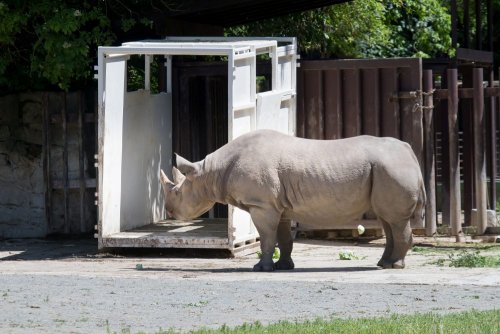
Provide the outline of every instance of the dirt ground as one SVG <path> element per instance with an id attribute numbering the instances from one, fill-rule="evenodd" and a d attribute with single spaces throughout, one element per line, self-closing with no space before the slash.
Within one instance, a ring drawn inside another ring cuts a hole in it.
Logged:
<path id="1" fill-rule="evenodd" d="M 122 255 L 98 253 L 95 239 L 54 241 L 40 240 L 0 240 L 0 333 L 91 333 L 152 331 L 171 328 L 186 330 L 204 327 L 234 326 L 257 321 L 268 323 L 283 320 L 298 321 L 315 318 L 380 316 L 396 313 L 437 312 L 455 312 L 473 309 L 500 309 L 500 270 L 483 268 L 471 269 L 442 267 L 428 263 L 447 255 L 410 252 L 407 258 L 407 268 L 403 270 L 382 270 L 375 266 L 383 250 L 383 240 L 357 244 L 335 241 L 299 240 L 295 241 L 294 258 L 296 269 L 288 272 L 255 273 L 250 270 L 257 260 L 256 254 L 233 258 L 225 258 L 210 252 L 187 253 L 166 251 L 141 253 L 135 252 Z M 351 250 L 363 259 L 346 261 L 339 260 L 339 251 Z M 426 243 L 430 240 L 419 238 L 416 243 Z"/>

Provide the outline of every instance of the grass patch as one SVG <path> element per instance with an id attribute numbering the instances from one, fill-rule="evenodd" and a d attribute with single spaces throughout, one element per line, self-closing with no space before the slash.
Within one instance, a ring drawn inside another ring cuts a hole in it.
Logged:
<path id="1" fill-rule="evenodd" d="M 280 257 L 280 252 L 278 248 L 275 248 L 274 252 L 273 253 L 272 259 L 278 260 Z M 262 257 L 262 253 L 261 251 L 257 251 L 257 256 L 260 260 Z"/>
<path id="2" fill-rule="evenodd" d="M 440 258 L 434 261 L 432 261 L 428 264 L 434 264 L 440 266 L 445 266 L 461 268 L 500 268 L 500 255 L 485 255 L 481 254 L 479 250 L 473 251 L 462 250 L 461 252 L 457 253 L 452 253 L 448 254 L 448 258 Z"/>
<path id="3" fill-rule="evenodd" d="M 486 267 L 490 267 L 495 268 L 500 267 L 500 256 L 489 256 L 481 255 L 479 251 L 471 252 L 464 251 L 459 254 L 450 254 L 450 260 L 449 267 L 464 267 L 471 268 Z"/>
<path id="4" fill-rule="evenodd" d="M 500 245 L 494 244 L 486 244 L 474 243 L 472 244 L 463 244 L 445 247 L 441 246 L 435 246 L 437 247 L 418 245 L 412 247 L 412 253 L 431 256 L 436 255 L 447 255 L 447 258 L 440 258 L 429 263 L 434 265 L 455 267 L 474 268 L 486 267 L 491 268 L 500 268 Z"/>
<path id="5" fill-rule="evenodd" d="M 412 334 L 443 333 L 472 334 L 476 333 L 487 334 L 500 334 L 500 309 L 490 311 L 473 311 L 443 315 L 432 313 L 412 315 L 396 315 L 386 318 L 335 319 L 331 320 L 316 320 L 297 323 L 284 321 L 266 326 L 259 323 L 247 324 L 234 328 L 224 326 L 216 330 L 202 329 L 188 332 L 168 331 L 159 331 L 155 334 L 173 334 L 180 333 L 203 334 L 257 334 L 261 333 L 276 334 L 295 334 L 332 333 L 345 334 L 349 333 L 372 334 Z"/>
<path id="6" fill-rule="evenodd" d="M 361 260 L 366 258 L 366 256 L 361 256 L 355 255 L 353 251 L 348 250 L 344 250 L 344 251 L 339 252 L 339 259 L 342 260 Z"/>
<path id="7" fill-rule="evenodd" d="M 438 245 L 421 244 L 413 246 L 411 250 L 415 253 L 424 254 L 449 253 L 450 251 L 469 250 L 478 250 L 492 252 L 500 252 L 500 244 L 480 243 L 459 243 L 461 244 L 453 243 L 448 243 L 444 244 L 442 243 Z"/>

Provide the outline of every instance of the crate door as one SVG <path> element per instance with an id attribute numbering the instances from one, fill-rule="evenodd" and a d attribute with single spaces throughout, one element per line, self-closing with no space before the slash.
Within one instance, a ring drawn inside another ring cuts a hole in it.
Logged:
<path id="1" fill-rule="evenodd" d="M 255 104 L 256 69 L 255 55 L 251 53 L 247 58 L 229 59 L 229 73 L 233 74 L 228 76 L 229 83 L 228 106 L 230 111 L 228 119 L 228 140 L 231 141 L 244 134 L 256 129 L 256 102 Z M 228 214 L 229 222 L 229 230 L 233 245 L 255 238 L 259 236 L 248 213 L 233 206 L 229 206 Z"/>

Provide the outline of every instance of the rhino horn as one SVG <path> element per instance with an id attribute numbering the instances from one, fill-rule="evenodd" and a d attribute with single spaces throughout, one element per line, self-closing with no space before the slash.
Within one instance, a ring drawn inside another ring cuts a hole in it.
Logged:
<path id="1" fill-rule="evenodd" d="M 185 175 L 188 179 L 192 181 L 197 175 L 200 169 L 199 164 L 191 162 L 177 154 L 176 155 L 176 161 L 177 167 L 181 173 Z"/>
<path id="2" fill-rule="evenodd" d="M 173 185 L 174 184 L 166 175 L 162 169 L 160 171 L 160 180 L 162 184 L 163 185 L 167 185 L 169 184 Z"/>
<path id="3" fill-rule="evenodd" d="M 174 168 L 173 166 L 172 171 L 174 182 L 177 186 L 178 185 L 182 183 L 183 183 L 186 178 L 175 166 Z"/>

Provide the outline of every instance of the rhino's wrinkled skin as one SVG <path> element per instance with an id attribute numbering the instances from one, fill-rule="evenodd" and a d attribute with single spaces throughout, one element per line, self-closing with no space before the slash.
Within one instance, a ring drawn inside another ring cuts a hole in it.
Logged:
<path id="1" fill-rule="evenodd" d="M 260 235 L 262 257 L 253 270 L 293 269 L 290 223 L 279 220 L 290 219 L 309 225 L 333 228 L 338 224 L 359 218 L 370 209 L 376 214 L 384 229 L 387 240 L 385 250 L 378 265 L 387 268 L 403 268 L 405 256 L 412 243 L 410 220 L 423 218 L 425 194 L 421 172 L 416 158 L 409 145 L 396 139 L 362 136 L 338 140 L 312 140 L 293 137 L 269 130 L 258 130 L 237 138 L 200 161 L 192 163 L 177 155 L 177 168 L 173 169 L 174 183 L 161 172 L 161 181 L 165 195 L 168 214 L 177 219 L 193 219 L 210 209 L 216 202 L 230 204 L 249 212 Z M 280 250 L 280 259 L 274 264 L 271 257 L 277 242 Z"/>

